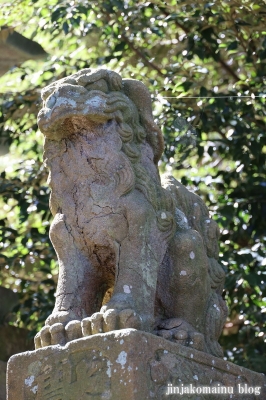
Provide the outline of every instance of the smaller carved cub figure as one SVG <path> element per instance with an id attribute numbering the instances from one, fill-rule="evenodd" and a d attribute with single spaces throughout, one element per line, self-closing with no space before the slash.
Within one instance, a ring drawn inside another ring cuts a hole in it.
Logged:
<path id="1" fill-rule="evenodd" d="M 51 189 L 50 206 L 54 219 L 49 233 L 58 257 L 59 267 L 59 279 L 54 310 L 35 339 L 36 348 L 63 343 L 84 336 L 126 328 L 134 328 L 148 331 L 217 356 L 223 356 L 218 340 L 228 311 L 221 296 L 224 280 L 224 272 L 218 261 L 218 226 L 209 217 L 208 211 L 202 200 L 171 177 L 164 177 L 161 182 L 157 165 L 163 149 L 163 138 L 160 130 L 153 120 L 150 93 L 140 81 L 121 78 L 117 73 L 104 69 L 93 71 L 86 69 L 53 83 L 42 91 L 44 105 L 38 116 L 39 126 L 45 137 L 44 154 L 45 162 L 50 171 L 49 180 Z"/>

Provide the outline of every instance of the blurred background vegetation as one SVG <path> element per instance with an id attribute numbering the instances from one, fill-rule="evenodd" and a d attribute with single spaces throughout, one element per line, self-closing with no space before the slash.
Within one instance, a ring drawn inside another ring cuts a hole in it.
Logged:
<path id="1" fill-rule="evenodd" d="M 47 172 L 42 163 L 42 136 L 36 124 L 36 116 L 41 106 L 40 93 L 41 88 L 82 68 L 105 66 L 118 72 L 123 76 L 142 80 L 149 88 L 152 96 L 156 121 L 161 127 L 165 138 L 165 152 L 160 164 L 161 171 L 169 171 L 184 184 L 203 198 L 221 229 L 221 262 L 227 273 L 225 296 L 231 311 L 221 341 L 227 359 L 253 370 L 266 373 L 265 357 L 266 341 L 266 267 L 265 252 L 266 222 L 266 134 L 265 130 L 266 114 L 266 6 L 263 1 L 241 0 L 221 1 L 165 0 L 140 1 L 128 0 L 73 0 L 69 2 L 61 0 L 14 0 L 9 2 L 1 0 L 0 33 L 0 46 L 8 43 L 6 31 L 7 27 L 42 46 L 30 50 L 28 44 L 16 44 L 16 50 L 22 58 L 0 77 L 0 193 L 0 285 L 18 293 L 19 303 L 4 323 L 28 329 L 32 337 L 43 324 L 53 307 L 58 270 L 55 254 L 48 237 L 51 215 L 48 208 L 49 190 L 46 183 Z M 0 52 L 1 63 L 6 57 L 5 51 Z M 14 43 L 10 39 L 9 45 L 14 51 Z"/>

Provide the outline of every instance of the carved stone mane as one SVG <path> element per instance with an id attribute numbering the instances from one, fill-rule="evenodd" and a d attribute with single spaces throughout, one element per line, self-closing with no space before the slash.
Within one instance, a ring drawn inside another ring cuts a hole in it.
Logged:
<path id="1" fill-rule="evenodd" d="M 54 220 L 49 233 L 58 257 L 59 265 L 59 277 L 55 307 L 45 326 L 35 338 L 36 348 L 58 343 L 62 344 L 75 338 L 123 328 L 134 328 L 152 332 L 174 341 L 220 356 L 222 355 L 218 340 L 228 311 L 221 296 L 224 278 L 224 272 L 218 261 L 218 226 L 209 217 L 207 208 L 198 196 L 190 192 L 172 177 L 165 177 L 162 184 L 158 171 L 157 164 L 163 149 L 163 136 L 153 119 L 150 95 L 146 87 L 139 81 L 121 78 L 117 73 L 103 69 L 95 71 L 84 69 L 78 73 L 49 85 L 42 93 L 44 105 L 38 116 L 39 126 L 45 137 L 45 162 L 50 171 L 49 178 L 51 189 L 50 205 Z"/>

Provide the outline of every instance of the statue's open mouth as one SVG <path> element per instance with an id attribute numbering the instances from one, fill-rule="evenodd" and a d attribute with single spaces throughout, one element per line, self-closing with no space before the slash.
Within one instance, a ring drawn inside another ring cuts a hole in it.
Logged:
<path id="1" fill-rule="evenodd" d="M 91 123 L 96 124 L 101 124 L 115 118 L 118 122 L 121 118 L 119 116 L 122 110 L 124 116 L 130 115 L 130 111 L 128 101 L 123 93 L 119 92 L 114 92 L 107 94 L 99 90 L 93 90 L 89 91 L 85 88 L 81 86 L 68 85 L 64 85 L 55 91 L 46 99 L 45 106 L 38 114 L 38 124 L 41 131 L 49 138 L 55 140 L 59 140 L 70 135 L 76 131 L 77 123 L 81 128 L 86 126 L 88 127 Z"/>
<path id="2" fill-rule="evenodd" d="M 67 86 L 63 87 L 63 95 L 61 90 L 56 91 L 50 96 L 48 98 L 43 109 L 38 113 L 38 124 L 41 131 L 48 137 L 55 140 L 59 140 L 70 133 L 72 123 L 74 132 L 74 123 L 80 116 L 80 123 L 83 125 L 89 121 L 96 123 L 103 123 L 109 120 L 113 110 L 108 101 L 109 95 L 97 90 L 93 90 L 89 92 L 84 87 L 68 85 L 69 89 Z"/>

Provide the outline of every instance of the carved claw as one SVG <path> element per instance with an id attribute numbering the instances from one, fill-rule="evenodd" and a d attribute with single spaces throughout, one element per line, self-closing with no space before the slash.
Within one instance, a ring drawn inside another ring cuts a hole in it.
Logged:
<path id="1" fill-rule="evenodd" d="M 173 318 L 166 320 L 160 323 L 159 328 L 163 329 L 167 329 L 167 330 L 175 328 L 180 326 L 183 322 L 183 320 L 179 318 Z"/>
<path id="2" fill-rule="evenodd" d="M 157 333 L 157 335 L 162 337 L 168 340 L 172 340 L 173 334 L 174 333 L 170 330 L 159 330 Z"/>
<path id="3" fill-rule="evenodd" d="M 77 320 L 70 321 L 65 327 L 63 323 L 56 323 L 50 326 L 48 325 L 44 326 L 39 333 L 38 332 L 34 339 L 35 345 L 36 350 L 40 348 L 45 347 L 52 345 L 59 345 L 64 346 L 68 342 L 82 337 L 81 322 Z"/>
<path id="4" fill-rule="evenodd" d="M 91 318 L 89 317 L 85 318 L 84 318 L 81 323 L 82 333 L 82 334 L 84 337 L 92 335 L 91 324 Z"/>
<path id="5" fill-rule="evenodd" d="M 103 317 L 102 313 L 99 312 L 94 314 L 91 317 L 91 329 L 92 335 L 95 334 L 104 332 L 103 331 Z"/>
<path id="6" fill-rule="evenodd" d="M 169 340 L 177 342 L 182 345 L 194 348 L 203 352 L 204 348 L 204 337 L 201 333 L 196 331 L 190 324 L 183 320 L 179 318 L 173 318 L 160 323 L 159 328 L 157 332 L 156 331 L 157 335 Z"/>
<path id="7" fill-rule="evenodd" d="M 81 324 L 79 320 L 73 320 L 75 321 L 70 321 L 65 327 L 66 334 L 67 338 L 67 341 L 71 341 L 82 337 L 82 335 Z"/>
<path id="8" fill-rule="evenodd" d="M 190 344 L 189 342 L 190 347 L 192 347 L 198 350 L 203 351 L 204 349 L 204 337 L 201 333 L 197 332 L 192 332 L 190 335 Z"/>
<path id="9" fill-rule="evenodd" d="M 111 310 L 107 310 L 104 314 L 104 322 L 103 329 L 104 327 L 104 332 L 109 332 L 117 329 L 117 325 L 118 311 L 114 309 L 109 309 Z"/>
<path id="10" fill-rule="evenodd" d="M 36 348 L 36 350 L 42 347 L 41 342 L 40 332 L 39 334 L 38 332 L 34 338 L 35 350 Z"/>
<path id="11" fill-rule="evenodd" d="M 111 309 L 107 310 L 103 307 L 102 312 L 98 312 L 92 315 L 91 317 L 83 319 L 81 323 L 83 336 L 88 336 L 104 332 L 109 332 L 118 329 L 132 328 L 136 329 L 140 329 L 142 320 L 140 316 L 132 309 L 125 309 L 120 311 L 115 309 Z"/>
<path id="12" fill-rule="evenodd" d="M 130 309 L 124 309 L 126 310 L 122 310 L 119 314 L 119 325 L 120 329 L 129 328 L 140 329 L 141 325 L 141 318 L 134 310 Z"/>
<path id="13" fill-rule="evenodd" d="M 45 326 L 41 329 L 40 334 L 41 342 L 41 346 L 44 347 L 51 345 L 51 339 L 50 328 L 49 326 Z"/>
<path id="14" fill-rule="evenodd" d="M 188 337 L 188 333 L 184 330 L 180 330 L 182 329 L 175 331 L 173 333 L 173 337 L 178 340 L 186 340 Z"/>
<path id="15" fill-rule="evenodd" d="M 50 327 L 51 340 L 51 344 L 54 345 L 58 344 L 63 346 L 64 344 L 65 346 L 66 339 L 65 341 L 64 326 L 62 323 L 56 323 Z"/>

